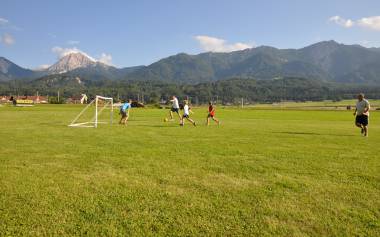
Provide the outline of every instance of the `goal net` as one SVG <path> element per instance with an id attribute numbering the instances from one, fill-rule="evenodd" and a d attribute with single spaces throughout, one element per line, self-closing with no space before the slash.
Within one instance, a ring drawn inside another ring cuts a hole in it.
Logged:
<path id="1" fill-rule="evenodd" d="M 96 96 L 96 98 L 89 103 L 73 120 L 68 126 L 73 127 L 92 127 L 97 128 L 99 124 L 112 124 L 113 120 L 113 98 L 106 97 L 100 96 Z"/>

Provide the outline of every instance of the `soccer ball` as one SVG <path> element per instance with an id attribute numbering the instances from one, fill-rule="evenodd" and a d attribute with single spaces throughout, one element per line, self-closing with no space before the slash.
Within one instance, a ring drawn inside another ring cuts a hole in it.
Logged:
<path id="1" fill-rule="evenodd" d="M 164 118 L 164 122 L 168 122 L 168 118 Z"/>

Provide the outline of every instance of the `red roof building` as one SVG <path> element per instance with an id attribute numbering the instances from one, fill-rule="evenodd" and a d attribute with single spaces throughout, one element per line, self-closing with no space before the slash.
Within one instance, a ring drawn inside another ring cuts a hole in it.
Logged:
<path id="1" fill-rule="evenodd" d="M 41 104 L 48 103 L 48 98 L 45 96 L 14 96 L 13 98 L 17 100 L 31 100 L 34 102 L 32 103 L 38 104 L 43 103 Z M 0 103 L 9 103 L 11 98 L 11 96 L 0 96 Z"/>

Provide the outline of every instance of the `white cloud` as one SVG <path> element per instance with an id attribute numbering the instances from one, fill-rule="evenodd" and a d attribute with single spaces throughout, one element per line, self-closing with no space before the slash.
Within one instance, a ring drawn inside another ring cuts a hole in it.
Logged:
<path id="1" fill-rule="evenodd" d="M 364 40 L 359 43 L 359 44 L 363 46 L 368 47 L 370 46 L 371 42 L 367 40 Z"/>
<path id="2" fill-rule="evenodd" d="M 52 48 L 52 52 L 56 54 L 57 55 L 59 59 L 67 55 L 74 53 L 80 53 L 86 56 L 91 59 L 91 60 L 96 61 L 95 59 L 90 56 L 86 53 L 82 51 L 75 47 L 71 48 L 64 48 L 56 46 Z"/>
<path id="3" fill-rule="evenodd" d="M 37 70 L 44 70 L 50 67 L 52 65 L 47 64 L 43 64 L 38 66 L 34 69 Z"/>
<path id="4" fill-rule="evenodd" d="M 374 16 L 372 17 L 363 18 L 359 20 L 358 20 L 357 24 L 362 27 L 365 28 L 372 29 L 370 30 L 380 31 L 380 16 Z"/>
<path id="5" fill-rule="evenodd" d="M 98 61 L 105 64 L 110 65 L 112 65 L 112 56 L 110 54 L 102 53 L 101 56 Z"/>
<path id="6" fill-rule="evenodd" d="M 15 31 L 19 31 L 23 30 L 23 29 L 15 25 L 11 24 L 11 23 L 8 19 L 2 18 L 0 16 L 0 26 L 3 30 L 4 29 Z"/>
<path id="7" fill-rule="evenodd" d="M 74 40 L 71 40 L 67 41 L 67 44 L 72 45 L 76 45 L 80 43 L 80 41 Z"/>
<path id="8" fill-rule="evenodd" d="M 333 22 L 337 24 L 346 28 L 350 28 L 354 26 L 358 26 L 359 27 L 377 31 L 380 31 L 380 16 L 365 17 L 355 21 L 356 20 L 346 19 L 339 16 L 334 16 L 330 18 L 329 17 L 329 21 Z"/>
<path id="9" fill-rule="evenodd" d="M 58 59 L 64 58 L 63 57 L 73 53 L 80 53 L 86 56 L 95 62 L 100 62 L 109 65 L 113 65 L 112 62 L 112 54 L 102 53 L 99 59 L 96 59 L 90 56 L 90 55 L 75 47 L 69 48 L 64 48 L 56 46 L 51 49 L 52 52 L 57 55 Z"/>
<path id="10" fill-rule="evenodd" d="M 230 52 L 239 50 L 243 50 L 245 49 L 254 47 L 254 45 L 252 44 L 243 43 L 239 42 L 231 44 L 228 44 L 226 40 L 218 38 L 202 35 L 198 35 L 200 36 L 195 36 L 195 38 L 199 43 L 202 49 L 206 51 L 217 52 Z"/>
<path id="11" fill-rule="evenodd" d="M 8 20 L 4 18 L 0 18 L 0 25 L 5 25 L 9 23 L 9 20 Z"/>
<path id="12" fill-rule="evenodd" d="M 8 34 L 9 33 L 4 33 L 2 37 L 1 36 L 0 41 L 4 44 L 8 46 L 12 45 L 16 42 L 15 41 L 12 35 Z"/>
<path id="13" fill-rule="evenodd" d="M 355 22 L 350 19 L 346 19 L 339 16 L 334 16 L 330 18 L 329 17 L 329 21 L 333 22 L 337 24 L 346 28 L 350 28 L 354 26 Z"/>

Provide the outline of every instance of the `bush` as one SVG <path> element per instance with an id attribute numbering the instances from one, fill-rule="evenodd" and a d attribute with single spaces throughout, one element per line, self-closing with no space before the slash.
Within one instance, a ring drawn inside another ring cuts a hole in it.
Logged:
<path id="1" fill-rule="evenodd" d="M 64 103 L 64 99 L 60 98 L 58 101 L 58 97 L 50 96 L 48 100 L 50 104 L 62 104 Z"/>

